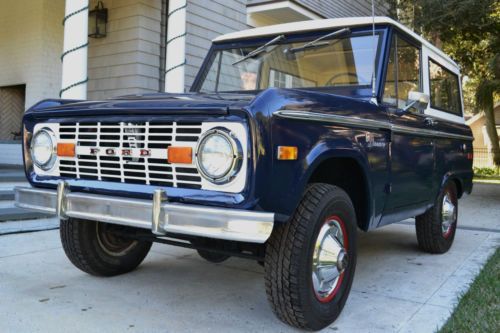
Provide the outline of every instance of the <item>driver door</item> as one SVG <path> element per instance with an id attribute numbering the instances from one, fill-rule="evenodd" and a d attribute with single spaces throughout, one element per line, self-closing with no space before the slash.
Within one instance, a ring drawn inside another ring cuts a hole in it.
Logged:
<path id="1" fill-rule="evenodd" d="M 392 42 L 387 72 L 383 101 L 390 109 L 390 118 L 393 128 L 391 135 L 390 161 L 391 175 L 390 193 L 385 208 L 385 213 L 392 213 L 413 208 L 417 209 L 425 205 L 430 201 L 432 194 L 434 171 L 434 153 L 433 138 L 423 135 L 422 130 L 428 128 L 428 121 L 422 111 L 412 108 L 405 109 L 409 103 L 409 93 L 413 91 L 422 92 L 422 70 L 421 47 L 403 38 L 398 34 L 394 34 Z"/>

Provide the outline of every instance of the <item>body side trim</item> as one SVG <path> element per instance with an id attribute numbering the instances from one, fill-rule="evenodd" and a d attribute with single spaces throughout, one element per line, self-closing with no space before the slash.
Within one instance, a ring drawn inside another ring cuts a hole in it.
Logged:
<path id="1" fill-rule="evenodd" d="M 391 124 L 381 121 L 344 116 L 329 114 L 298 110 L 291 111 L 287 110 L 278 110 L 274 114 L 283 118 L 295 119 L 313 121 L 326 122 L 339 124 L 344 125 L 349 125 L 363 128 L 374 129 L 391 129 Z"/>
<path id="2" fill-rule="evenodd" d="M 432 130 L 422 129 L 417 129 L 406 126 L 395 125 L 382 121 L 343 116 L 337 115 L 298 110 L 296 111 L 280 110 L 273 113 L 276 115 L 283 118 L 295 119 L 311 121 L 328 122 L 343 125 L 353 126 L 368 129 L 389 129 L 396 133 L 409 134 L 422 136 L 459 139 L 473 141 L 473 137 L 469 136 Z"/>

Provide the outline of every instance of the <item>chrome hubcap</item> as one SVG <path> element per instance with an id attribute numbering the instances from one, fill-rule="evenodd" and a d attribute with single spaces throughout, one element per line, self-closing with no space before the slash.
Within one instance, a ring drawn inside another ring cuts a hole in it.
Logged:
<path id="1" fill-rule="evenodd" d="M 443 199 L 442 210 L 441 215 L 442 221 L 442 233 L 444 237 L 448 237 L 452 230 L 453 226 L 456 221 L 457 217 L 457 210 L 455 204 L 451 200 L 449 194 L 446 194 Z"/>
<path id="2" fill-rule="evenodd" d="M 339 219 L 332 217 L 327 220 L 320 230 L 315 244 L 312 263 L 312 275 L 313 287 L 317 298 L 321 301 L 327 301 L 333 297 L 337 290 L 341 282 L 343 274 L 349 263 L 348 256 L 344 242 L 345 236 L 341 224 L 342 223 Z"/>

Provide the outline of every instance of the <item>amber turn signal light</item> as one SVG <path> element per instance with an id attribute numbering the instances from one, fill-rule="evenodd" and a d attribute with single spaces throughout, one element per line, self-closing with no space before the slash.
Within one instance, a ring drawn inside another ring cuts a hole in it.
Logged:
<path id="1" fill-rule="evenodd" d="M 75 144 L 73 143 L 58 143 L 57 146 L 57 156 L 62 157 L 74 157 L 75 155 Z"/>
<path id="2" fill-rule="evenodd" d="M 168 150 L 168 162 L 171 163 L 176 163 L 191 164 L 192 162 L 192 148 L 190 147 L 169 147 Z"/>
<path id="3" fill-rule="evenodd" d="M 277 151 L 277 159 L 280 160 L 297 160 L 298 154 L 298 148 L 294 146 L 278 146 Z"/>

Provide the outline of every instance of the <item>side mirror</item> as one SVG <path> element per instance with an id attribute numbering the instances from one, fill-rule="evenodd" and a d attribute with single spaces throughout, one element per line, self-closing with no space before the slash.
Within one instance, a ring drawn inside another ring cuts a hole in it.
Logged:
<path id="1" fill-rule="evenodd" d="M 406 111 L 412 108 L 414 108 L 422 112 L 426 109 L 429 103 L 430 99 L 429 95 L 426 94 L 421 92 L 415 91 L 410 91 L 408 95 L 408 99 L 406 107 L 402 110 Z"/>

